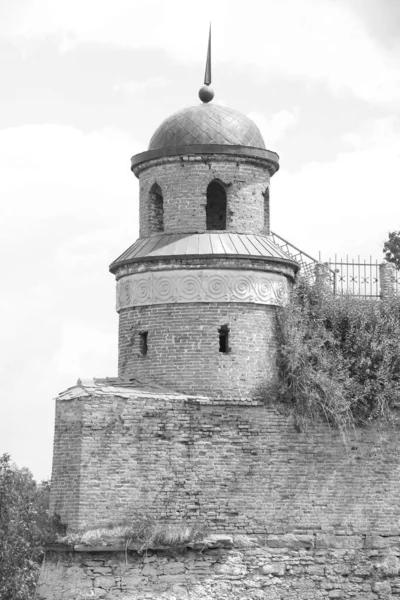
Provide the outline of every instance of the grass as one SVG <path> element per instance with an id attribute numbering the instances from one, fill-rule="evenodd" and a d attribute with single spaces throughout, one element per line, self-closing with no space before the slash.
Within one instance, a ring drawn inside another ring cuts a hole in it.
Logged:
<path id="1" fill-rule="evenodd" d="M 58 538 L 58 542 L 73 546 L 77 545 L 98 546 L 109 546 L 123 544 L 126 546 L 135 545 L 141 550 L 162 546 L 168 548 L 186 545 L 199 540 L 203 537 L 205 532 L 203 527 L 196 525 L 192 526 L 185 523 L 176 524 L 155 522 L 149 519 L 137 519 L 131 522 L 87 529 L 83 529 L 69 532 L 64 536 Z"/>

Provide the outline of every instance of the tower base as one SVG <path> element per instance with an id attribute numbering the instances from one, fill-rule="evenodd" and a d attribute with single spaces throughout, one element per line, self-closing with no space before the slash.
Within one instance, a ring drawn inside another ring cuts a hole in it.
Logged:
<path id="1" fill-rule="evenodd" d="M 153 550 L 140 553 L 130 551 L 100 552 L 48 552 L 37 590 L 36 600 L 76 600 L 90 599 L 151 600 L 155 599 L 176 600 L 245 600 L 249 599 L 282 600 L 325 600 L 329 598 L 368 600 L 395 598 L 400 593 L 399 562 L 399 538 L 325 535 L 318 533 L 267 536 L 265 540 L 241 536 L 226 536 L 213 547 L 198 549 Z"/>
<path id="2" fill-rule="evenodd" d="M 214 399 L 190 396 L 137 386 L 134 381 L 98 380 L 79 384 L 58 397 L 52 491 L 52 509 L 69 528 L 64 545 L 49 550 L 42 570 L 36 600 L 79 600 L 95 598 L 131 600 L 163 598 L 197 600 L 214 599 L 318 600 L 334 598 L 365 600 L 388 599 L 400 596 L 400 496 L 398 427 L 377 424 L 349 432 L 346 445 L 338 432 L 321 423 L 311 424 L 306 432 L 299 432 L 290 414 L 282 410 L 273 398 L 245 399 Z M 110 530 L 116 538 L 109 542 Z"/>

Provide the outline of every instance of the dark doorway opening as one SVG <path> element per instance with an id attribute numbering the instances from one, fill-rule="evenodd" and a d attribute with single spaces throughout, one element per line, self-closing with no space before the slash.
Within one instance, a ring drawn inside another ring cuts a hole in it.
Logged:
<path id="1" fill-rule="evenodd" d="M 143 331 L 141 332 L 140 333 L 140 338 L 139 347 L 141 356 L 146 356 L 148 351 L 148 333 L 147 331 Z"/>
<path id="2" fill-rule="evenodd" d="M 213 181 L 208 185 L 207 192 L 206 217 L 206 224 L 207 230 L 226 230 L 226 223 L 227 201 L 225 187 L 217 181 Z"/>
<path id="3" fill-rule="evenodd" d="M 230 352 L 229 351 L 229 330 L 227 325 L 223 325 L 218 331 L 219 335 L 219 352 L 226 353 Z"/>
<path id="4" fill-rule="evenodd" d="M 149 194 L 149 223 L 151 228 L 153 232 L 164 232 L 164 215 L 163 198 L 161 188 L 156 182 L 151 188 Z"/>
<path id="5" fill-rule="evenodd" d="M 270 235 L 270 201 L 269 188 L 266 188 L 266 189 L 263 194 L 264 202 L 264 232 L 266 235 Z"/>

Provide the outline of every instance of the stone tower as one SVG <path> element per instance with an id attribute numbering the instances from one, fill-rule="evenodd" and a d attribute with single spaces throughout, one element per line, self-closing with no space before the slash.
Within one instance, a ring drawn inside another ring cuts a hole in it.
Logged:
<path id="1" fill-rule="evenodd" d="M 144 442 L 136 433 L 144 417 L 136 402 L 150 397 L 161 412 L 167 398 L 190 397 L 196 402 L 217 403 L 221 401 L 243 406 L 272 398 L 276 379 L 275 309 L 285 301 L 299 266 L 272 241 L 270 234 L 270 178 L 278 169 L 278 155 L 266 149 L 260 131 L 250 119 L 234 110 L 211 103 L 213 93 L 207 85 L 198 93 L 203 103 L 179 111 L 164 121 L 151 138 L 148 150 L 132 157 L 132 170 L 140 181 L 140 238 L 110 265 L 117 281 L 117 310 L 119 314 L 119 370 L 117 378 L 82 380 L 59 396 L 57 403 L 52 482 L 51 508 L 70 529 L 92 527 L 112 521 L 119 522 L 133 517 L 139 505 L 148 506 L 149 498 L 160 498 L 159 480 L 147 481 L 149 471 L 156 472 L 159 465 L 151 450 L 159 435 Z M 160 504 L 150 500 L 150 513 L 154 516 L 163 510 Z M 146 463 L 143 471 L 138 442 Z M 114 438 L 120 426 L 122 434 Z M 129 401 L 121 404 L 119 396 Z"/>
<path id="2" fill-rule="evenodd" d="M 213 94 L 208 86 L 200 91 L 201 105 L 182 110 L 164 121 L 152 136 L 148 150 L 132 158 L 132 169 L 140 182 L 140 238 L 109 267 L 117 280 L 117 309 L 119 313 L 119 375 L 113 378 L 82 380 L 57 396 L 50 510 L 66 525 L 68 535 L 49 548 L 37 591 L 36 600 L 116 599 L 125 600 L 282 600 L 323 600 L 327 598 L 388 599 L 400 594 L 400 495 L 398 430 L 365 428 L 351 433 L 345 446 L 339 433 L 320 423 L 301 433 L 288 412 L 278 406 L 273 391 L 276 378 L 274 320 L 277 305 L 285 301 L 298 266 L 269 237 L 269 180 L 278 168 L 278 155 L 267 150 L 259 130 L 248 118 L 232 110 L 210 103 Z"/>
<path id="3" fill-rule="evenodd" d="M 185 393 L 208 395 L 214 397 L 250 397 L 261 389 L 268 390 L 274 383 L 274 352 L 273 319 L 275 306 L 285 301 L 298 266 L 270 239 L 270 179 L 279 167 L 277 154 L 267 150 L 259 129 L 250 119 L 234 110 L 208 102 L 213 98 L 206 87 L 201 92 L 202 103 L 175 113 L 159 126 L 150 140 L 148 150 L 132 157 L 132 169 L 140 183 L 140 238 L 109 267 L 117 278 L 117 310 L 119 314 L 119 376 L 128 379 L 134 377 Z"/>

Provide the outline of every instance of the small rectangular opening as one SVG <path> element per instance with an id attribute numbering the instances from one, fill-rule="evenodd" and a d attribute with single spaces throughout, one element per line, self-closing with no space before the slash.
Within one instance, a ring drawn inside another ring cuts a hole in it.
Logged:
<path id="1" fill-rule="evenodd" d="M 144 331 L 140 332 L 140 352 L 141 356 L 146 356 L 148 351 L 148 333 L 147 331 Z"/>
<path id="2" fill-rule="evenodd" d="M 229 351 L 228 339 L 229 337 L 229 331 L 228 327 L 225 325 L 218 330 L 219 336 L 219 352 L 226 353 L 230 352 Z"/>

